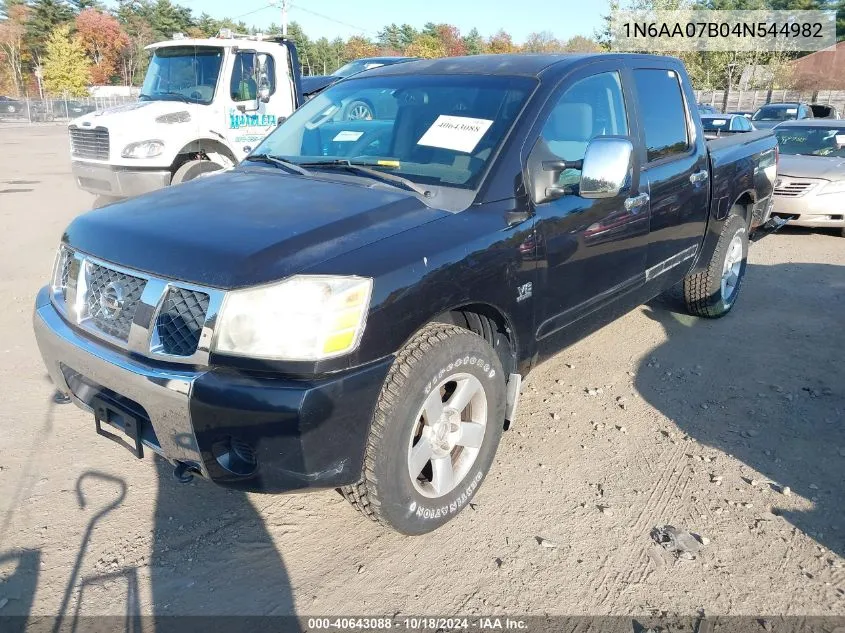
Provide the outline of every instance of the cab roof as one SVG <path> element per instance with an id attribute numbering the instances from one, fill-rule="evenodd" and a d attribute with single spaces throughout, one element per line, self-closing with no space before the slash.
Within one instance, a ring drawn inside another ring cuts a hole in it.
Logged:
<path id="1" fill-rule="evenodd" d="M 517 75 L 539 77 L 552 69 L 556 72 L 564 69 L 578 62 L 597 60 L 628 59 L 636 57 L 654 59 L 661 57 L 649 55 L 606 53 L 575 54 L 494 54 L 415 60 L 366 70 L 356 74 L 355 78 L 393 75 L 420 74 L 465 74 L 511 76 Z M 674 65 L 680 62 L 674 58 L 664 58 Z"/>
<path id="2" fill-rule="evenodd" d="M 160 48 L 174 46 L 189 47 L 193 46 L 202 47 L 233 47 L 238 46 L 244 48 L 253 44 L 273 44 L 273 41 L 266 39 L 262 40 L 258 39 L 252 40 L 247 39 L 225 38 L 184 38 L 182 39 L 174 39 L 158 42 L 145 46 L 145 50 L 154 50 Z"/>

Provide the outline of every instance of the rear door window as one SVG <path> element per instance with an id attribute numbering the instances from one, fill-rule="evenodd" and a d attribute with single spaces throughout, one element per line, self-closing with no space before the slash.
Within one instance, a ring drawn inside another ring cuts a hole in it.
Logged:
<path id="1" fill-rule="evenodd" d="M 647 153 L 647 161 L 651 162 L 687 153 L 691 147 L 686 106 L 683 99 L 678 75 L 675 71 L 660 69 L 635 69 L 633 73 Z"/>

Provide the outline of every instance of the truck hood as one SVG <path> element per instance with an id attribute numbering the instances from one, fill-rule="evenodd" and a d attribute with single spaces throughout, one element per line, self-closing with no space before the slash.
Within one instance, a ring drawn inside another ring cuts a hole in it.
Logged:
<path id="1" fill-rule="evenodd" d="M 318 75 L 312 76 L 305 76 L 301 78 L 301 85 L 303 94 L 307 96 L 318 92 L 341 79 L 341 77 Z"/>
<path id="2" fill-rule="evenodd" d="M 117 123 L 126 124 L 132 121 L 141 119 L 152 124 L 155 118 L 163 114 L 168 114 L 183 111 L 193 113 L 198 106 L 197 104 L 180 101 L 165 101 L 139 101 L 116 106 L 93 112 L 82 116 L 72 121 L 73 125 L 86 127 L 111 126 Z"/>
<path id="3" fill-rule="evenodd" d="M 838 180 L 845 179 L 845 158 L 838 157 L 793 155 L 781 154 L 779 160 L 778 175 L 796 178 L 813 178 L 831 180 Z"/>
<path id="4" fill-rule="evenodd" d="M 227 289 L 271 282 L 302 271 L 318 263 L 445 216 L 450 213 L 425 206 L 417 197 L 387 188 L 286 174 L 274 168 L 249 167 L 223 172 L 95 210 L 75 218 L 63 237 L 71 247 L 120 265 L 167 278 Z"/>

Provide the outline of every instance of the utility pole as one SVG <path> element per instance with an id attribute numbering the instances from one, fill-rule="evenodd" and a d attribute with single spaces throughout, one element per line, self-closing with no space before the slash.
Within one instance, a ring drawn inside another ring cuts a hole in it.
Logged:
<path id="1" fill-rule="evenodd" d="M 288 12 L 289 0 L 281 0 L 282 14 L 282 35 L 287 38 L 288 30 Z"/>

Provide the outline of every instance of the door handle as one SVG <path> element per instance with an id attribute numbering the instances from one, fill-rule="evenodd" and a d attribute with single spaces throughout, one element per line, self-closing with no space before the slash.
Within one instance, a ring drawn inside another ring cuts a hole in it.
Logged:
<path id="1" fill-rule="evenodd" d="M 709 177 L 709 173 L 705 170 L 701 170 L 690 175 L 689 179 L 692 184 L 700 183 L 706 181 Z"/>
<path id="2" fill-rule="evenodd" d="M 630 212 L 637 213 L 640 207 L 644 205 L 649 202 L 650 198 L 647 193 L 642 193 L 634 197 L 627 198 L 624 203 L 625 209 Z"/>

